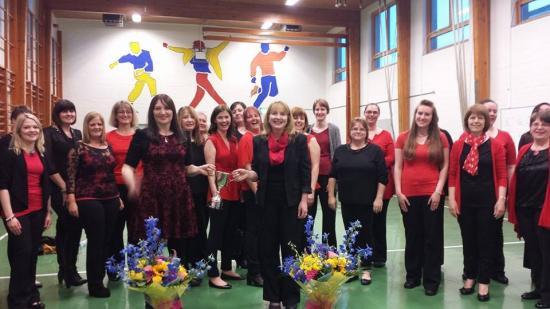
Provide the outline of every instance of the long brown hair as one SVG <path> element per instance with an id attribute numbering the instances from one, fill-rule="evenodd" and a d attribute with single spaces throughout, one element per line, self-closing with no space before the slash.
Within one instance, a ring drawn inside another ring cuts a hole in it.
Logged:
<path id="1" fill-rule="evenodd" d="M 416 139 L 418 131 L 418 127 L 415 120 L 417 112 L 420 106 L 425 106 L 432 109 L 432 119 L 428 127 L 428 137 L 426 142 L 428 145 L 429 157 L 429 161 L 439 166 L 443 163 L 443 146 L 440 135 L 440 130 L 438 126 L 438 115 L 434 103 L 428 100 L 422 100 L 415 109 L 414 114 L 414 118 L 406 141 L 404 145 L 404 158 L 407 160 L 413 160 L 415 156 L 416 144 Z"/>
<path id="2" fill-rule="evenodd" d="M 198 116 L 195 110 L 192 106 L 184 106 L 179 109 L 177 114 L 178 122 L 182 128 L 183 133 L 186 139 L 190 139 L 191 142 L 200 145 L 205 143 L 204 139 L 199 131 L 199 121 Z M 190 117 L 194 119 L 195 123 L 195 127 L 190 132 L 183 130 L 183 126 L 181 125 L 181 121 L 185 113 L 189 113 Z"/>

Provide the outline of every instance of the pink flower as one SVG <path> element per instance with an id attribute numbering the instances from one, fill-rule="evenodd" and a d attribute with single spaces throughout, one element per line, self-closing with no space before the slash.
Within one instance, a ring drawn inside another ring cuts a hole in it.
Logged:
<path id="1" fill-rule="evenodd" d="M 306 280 L 309 281 L 315 279 L 318 273 L 319 272 L 315 270 L 311 270 L 306 272 Z"/>
<path id="2" fill-rule="evenodd" d="M 337 257 L 339 256 L 335 253 L 331 251 L 328 251 L 328 258 L 332 258 Z"/>

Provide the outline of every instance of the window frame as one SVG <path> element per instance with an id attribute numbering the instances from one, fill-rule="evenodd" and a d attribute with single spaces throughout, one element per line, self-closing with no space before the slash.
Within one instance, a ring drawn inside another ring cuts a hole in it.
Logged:
<path id="1" fill-rule="evenodd" d="M 347 36 L 345 37 L 335 39 L 337 44 L 341 43 L 345 43 L 347 46 L 336 46 L 334 52 L 334 65 L 333 84 L 341 82 L 346 81 L 348 77 L 346 73 L 347 72 L 348 58 L 348 40 Z M 340 66 L 340 54 L 342 50 L 346 53 L 345 58 L 346 56 L 346 61 L 345 66 Z M 346 40 L 343 42 L 340 40 Z"/>
<path id="2" fill-rule="evenodd" d="M 383 6 L 376 10 L 371 14 L 371 19 L 372 29 L 371 34 L 372 38 L 371 39 L 372 43 L 371 60 L 371 67 L 370 72 L 374 71 L 385 68 L 385 67 L 397 64 L 397 59 L 395 63 L 387 64 L 376 68 L 376 60 L 397 52 L 398 52 L 398 31 L 396 31 L 396 48 L 390 49 L 380 52 L 375 52 L 376 40 L 376 31 L 375 33 L 376 25 L 376 16 L 381 14 L 385 11 L 389 11 L 390 8 L 395 5 L 396 7 L 396 30 L 399 23 L 397 9 L 398 11 L 397 3 L 394 1 L 392 1 Z M 387 35 L 389 35 L 389 29 L 386 29 Z"/>
<path id="3" fill-rule="evenodd" d="M 522 6 L 526 5 L 531 2 L 536 1 L 534 0 L 516 0 L 514 4 L 514 10 L 515 14 L 514 19 L 514 26 L 524 24 L 533 21 L 538 20 L 538 19 L 550 16 L 550 11 L 535 17 L 529 18 L 522 20 L 521 11 Z"/>
<path id="4" fill-rule="evenodd" d="M 449 26 L 435 31 L 431 31 L 432 19 L 432 0 L 426 0 L 426 30 L 425 49 L 426 53 L 429 53 L 447 48 L 453 44 L 442 47 L 436 48 L 431 48 L 431 41 L 432 39 L 442 35 L 453 31 L 453 26 L 451 23 L 452 20 L 451 15 L 451 11 L 449 8 Z M 470 24 L 471 16 L 471 12 L 469 18 L 470 19 L 457 23 L 456 24 L 456 30 L 463 29 Z M 469 7 L 471 10 L 472 0 L 467 0 L 469 3 Z M 466 42 L 470 39 L 465 38 L 460 42 Z"/>
<path id="5" fill-rule="evenodd" d="M 8 18 L 7 1 L 3 0 L 3 6 L 0 6 L 1 21 L 0 21 L 3 25 L 2 27 L 2 31 L 0 31 L 0 40 L 4 42 L 3 43 L 0 47 L 0 57 L 2 57 L 2 62 L 0 63 L 0 67 L 6 69 L 7 67 L 8 61 L 7 57 L 8 37 Z"/>

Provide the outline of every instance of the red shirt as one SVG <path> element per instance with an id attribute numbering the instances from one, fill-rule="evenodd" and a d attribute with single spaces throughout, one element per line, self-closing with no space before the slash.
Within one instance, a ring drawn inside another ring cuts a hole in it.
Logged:
<path id="1" fill-rule="evenodd" d="M 312 130 L 310 133 L 313 137 L 315 137 L 320 147 L 320 158 L 319 171 L 319 175 L 329 175 L 331 170 L 330 144 L 330 139 L 328 130 L 328 126 L 326 129 L 318 133 L 317 133 Z"/>
<path id="2" fill-rule="evenodd" d="M 217 171 L 225 172 L 231 174 L 233 170 L 237 169 L 238 161 L 237 151 L 238 147 L 236 138 L 229 139 L 229 149 L 221 136 L 216 132 L 209 137 L 209 139 L 213 144 L 216 150 L 215 165 Z M 220 192 L 220 195 L 223 200 L 233 201 L 237 201 L 240 199 L 239 192 L 239 183 L 231 181 L 224 186 Z"/>
<path id="3" fill-rule="evenodd" d="M 129 147 L 134 135 L 122 135 L 114 130 L 106 133 L 106 139 L 111 148 L 116 160 L 116 165 L 114 171 L 115 179 L 116 183 L 120 185 L 125 183 L 122 177 L 121 170 L 125 162 L 126 157 Z M 136 169 L 136 173 L 139 177 L 144 173 L 141 162 Z"/>
<path id="4" fill-rule="evenodd" d="M 427 142 L 426 144 L 416 144 L 415 155 L 412 160 L 403 159 L 403 164 L 401 178 L 401 190 L 404 195 L 409 196 L 430 196 L 436 189 L 437 183 L 439 179 L 440 167 L 429 161 L 429 150 Z M 408 137 L 409 131 L 400 134 L 396 141 L 395 147 L 402 150 Z M 447 139 L 444 134 L 440 133 L 440 138 L 444 149 L 448 149 L 449 147 Z"/>
<path id="5" fill-rule="evenodd" d="M 391 135 L 387 130 L 382 130 L 380 133 L 375 135 L 372 140 L 368 140 L 381 148 L 384 154 L 386 165 L 388 169 L 388 182 L 385 189 L 383 199 L 390 199 L 393 195 L 395 191 L 395 188 L 393 176 L 393 167 L 395 160 L 395 148 L 393 140 Z"/>
<path id="6" fill-rule="evenodd" d="M 44 167 L 40 158 L 38 154 L 29 154 L 23 151 L 26 166 L 27 174 L 28 203 L 28 208 L 20 212 L 14 214 L 17 218 L 27 214 L 38 211 L 42 210 L 42 190 L 40 182 L 41 180 L 41 176 L 44 171 Z"/>
<path id="7" fill-rule="evenodd" d="M 237 164 L 238 168 L 246 168 L 246 164 L 251 164 L 253 157 L 253 141 L 254 135 L 248 130 L 241 138 L 238 144 L 237 155 Z M 245 180 L 242 184 L 241 189 L 246 191 L 251 189 L 248 184 Z"/>

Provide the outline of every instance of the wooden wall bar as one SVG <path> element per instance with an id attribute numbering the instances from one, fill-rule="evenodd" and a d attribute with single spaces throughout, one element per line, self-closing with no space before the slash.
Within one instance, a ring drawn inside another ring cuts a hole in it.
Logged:
<path id="1" fill-rule="evenodd" d="M 360 22 L 356 25 L 353 25 L 347 28 L 348 36 L 348 40 L 347 57 L 348 61 L 346 66 L 347 72 L 347 76 L 346 80 L 347 86 L 346 111 L 346 118 L 348 125 L 354 117 L 360 116 L 360 54 L 361 50 L 360 33 Z"/>
<path id="2" fill-rule="evenodd" d="M 490 97 L 490 0 L 472 0 L 472 13 L 473 35 L 474 63 L 475 96 L 476 102 Z"/>
<path id="3" fill-rule="evenodd" d="M 398 54 L 397 66 L 398 82 L 398 114 L 399 132 L 407 130 L 410 125 L 409 114 L 410 116 L 410 61 L 411 57 L 410 53 L 411 37 L 411 5 L 409 0 L 397 0 L 397 24 L 398 42 L 397 46 Z"/>

